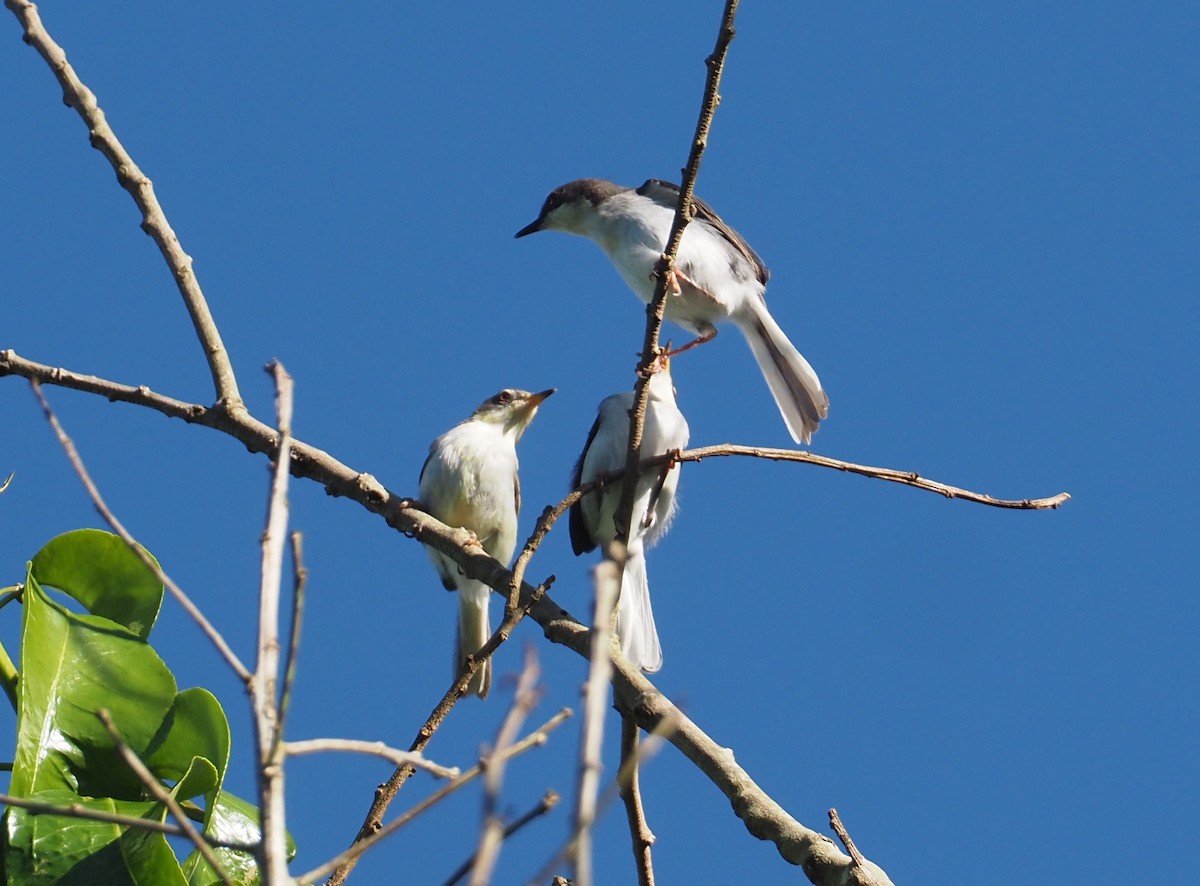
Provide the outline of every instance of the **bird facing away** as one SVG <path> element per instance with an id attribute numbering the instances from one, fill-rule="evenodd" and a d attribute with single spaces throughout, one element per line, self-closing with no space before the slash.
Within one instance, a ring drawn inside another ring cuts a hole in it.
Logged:
<path id="1" fill-rule="evenodd" d="M 520 498 L 516 445 L 544 399 L 554 393 L 555 388 L 536 393 L 506 388 L 482 403 L 469 418 L 436 439 L 423 466 L 419 480 L 420 499 L 430 514 L 450 527 L 461 527 L 473 532 L 485 552 L 507 567 L 516 547 Z M 447 591 L 458 591 L 459 609 L 454 661 L 455 677 L 462 672 L 465 657 L 477 653 L 490 637 L 489 603 L 491 591 L 488 585 L 466 577 L 455 562 L 430 546 L 426 549 Z M 477 670 L 466 690 L 483 698 L 488 694 L 491 680 L 490 658 Z"/>
<path id="2" fill-rule="evenodd" d="M 788 339 L 768 311 L 763 294 L 770 274 L 762 261 L 740 235 L 722 221 L 706 203 L 694 198 L 695 216 L 685 230 L 677 256 L 675 278 L 665 302 L 665 318 L 699 337 L 679 351 L 714 338 L 718 322 L 731 321 L 746 339 L 793 439 L 807 444 L 828 412 L 828 399 L 814 370 Z M 516 233 L 517 238 L 543 230 L 558 230 L 587 237 L 599 245 L 625 281 L 645 304 L 651 302 L 655 286 L 654 269 L 666 245 L 679 195 L 679 186 L 651 178 L 636 190 L 599 179 L 579 179 L 550 192 L 536 220 Z"/>
<path id="3" fill-rule="evenodd" d="M 676 510 L 675 494 L 680 472 L 677 463 L 664 472 L 653 470 L 640 476 L 637 482 L 624 567 L 619 594 L 616 629 L 623 654 L 645 672 L 655 672 L 662 666 L 663 656 L 651 605 L 644 552 L 666 533 Z M 598 415 L 574 470 L 574 488 L 625 466 L 633 392 L 622 392 L 607 397 L 599 406 Z M 667 360 L 662 360 L 662 368 L 651 377 L 640 454 L 642 460 L 686 447 L 689 436 L 688 424 L 678 408 Z M 616 538 L 614 515 L 621 496 L 621 483 L 615 483 L 585 496 L 573 506 L 568 520 L 573 550 L 577 556 Z"/>

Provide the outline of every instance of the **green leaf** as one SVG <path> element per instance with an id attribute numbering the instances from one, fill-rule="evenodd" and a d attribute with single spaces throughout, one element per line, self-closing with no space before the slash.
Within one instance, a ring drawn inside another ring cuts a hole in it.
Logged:
<path id="1" fill-rule="evenodd" d="M 211 693 L 201 688 L 192 688 L 179 692 L 158 733 L 147 748 L 145 762 L 156 775 L 176 781 L 175 795 L 180 801 L 204 793 L 208 810 L 212 809 L 228 764 L 231 738 L 227 719 L 219 703 Z M 210 783 L 196 780 L 201 775 L 196 762 L 200 758 L 213 770 Z"/>
<path id="2" fill-rule="evenodd" d="M 261 836 L 257 807 L 223 790 L 218 796 L 206 834 L 215 839 L 251 844 L 259 843 Z M 256 858 L 249 853 L 216 847 L 215 852 L 229 877 L 240 886 L 252 886 L 260 882 Z M 182 865 L 189 886 L 211 886 L 219 881 L 212 869 L 197 852 L 193 852 Z M 290 862 L 296 855 L 295 842 L 287 835 L 287 857 Z"/>
<path id="3" fill-rule="evenodd" d="M 161 607 L 164 589 L 153 573 L 117 535 L 94 529 L 82 529 L 59 535 L 44 546 L 32 559 L 32 572 L 42 585 L 56 588 L 70 595 L 92 614 L 106 617 L 124 626 L 143 639 L 148 636 Z"/>
<path id="4" fill-rule="evenodd" d="M 24 797 L 44 790 L 65 789 L 87 796 L 134 800 L 142 797 L 142 785 L 115 753 L 112 740 L 94 713 L 100 708 L 108 709 L 125 742 L 139 755 L 143 755 L 176 697 L 175 679 L 152 648 L 140 638 L 102 616 L 73 614 L 47 596 L 30 569 L 27 575 L 23 610 L 24 620 L 18 700 L 17 744 L 9 791 Z"/>
<path id="5" fill-rule="evenodd" d="M 7 839 L 6 872 L 8 886 L 31 886 L 35 884 L 59 884 L 63 886 L 126 886 L 183 886 L 187 881 L 164 835 L 114 824 L 72 817 L 33 813 L 13 806 L 5 815 L 5 835 Z M 81 798 L 68 791 L 55 790 L 37 793 L 35 800 L 62 805 L 75 804 L 90 809 L 162 821 L 165 811 L 161 804 L 145 801 L 119 801 L 103 798 Z"/>

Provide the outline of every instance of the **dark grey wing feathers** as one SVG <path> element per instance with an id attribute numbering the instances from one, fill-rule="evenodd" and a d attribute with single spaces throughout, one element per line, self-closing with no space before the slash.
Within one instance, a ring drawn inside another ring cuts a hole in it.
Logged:
<path id="1" fill-rule="evenodd" d="M 758 280 L 765 286 L 769 280 L 770 272 L 760 257 L 739 234 L 722 220 L 708 203 L 693 195 L 693 205 L 695 209 L 695 218 L 705 222 L 715 229 L 729 242 L 754 266 Z M 650 199 L 662 206 L 675 210 L 678 205 L 680 190 L 678 185 L 660 179 L 648 179 L 636 192 Z"/>
<path id="2" fill-rule="evenodd" d="M 597 543 L 587 528 L 582 509 L 582 499 L 570 507 L 569 518 L 569 532 L 573 551 L 576 556 L 592 551 L 596 548 Z M 584 447 L 574 467 L 572 479 L 572 489 L 578 489 L 582 482 L 582 473 L 585 459 L 598 432 L 600 425 L 600 419 L 598 415 L 590 430 Z"/>

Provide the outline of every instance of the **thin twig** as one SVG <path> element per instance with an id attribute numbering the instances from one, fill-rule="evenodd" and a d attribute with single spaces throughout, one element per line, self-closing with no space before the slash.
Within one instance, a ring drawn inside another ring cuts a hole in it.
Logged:
<path id="1" fill-rule="evenodd" d="M 558 793 L 552 790 L 547 790 L 538 803 L 532 808 L 503 828 L 502 841 L 507 841 L 511 836 L 531 822 L 552 810 L 558 803 L 560 799 Z M 454 886 L 474 868 L 477 856 L 473 854 L 448 877 L 443 886 Z"/>
<path id="2" fill-rule="evenodd" d="M 705 60 L 707 75 L 703 99 L 687 162 L 682 171 L 679 198 L 665 250 L 655 268 L 657 278 L 653 296 L 647 307 L 647 318 L 630 422 L 625 474 L 620 498 L 614 517 L 617 539 L 623 542 L 628 540 L 636 487 L 636 474 L 633 469 L 639 461 L 644 423 L 649 395 L 648 385 L 651 365 L 657 357 L 668 284 L 685 229 L 694 212 L 692 201 L 700 164 L 716 109 L 720 101 L 719 87 L 729 45 L 735 35 L 733 24 L 739 0 L 727 0 L 713 53 Z"/>
<path id="3" fill-rule="evenodd" d="M 621 797 L 624 803 L 631 840 L 631 845 L 637 871 L 639 886 L 653 886 L 654 879 L 651 848 L 656 839 L 648 824 L 641 798 L 639 783 L 639 757 L 638 748 L 640 731 L 635 719 L 629 713 L 622 713 L 621 718 L 622 727 L 621 738 L 621 772 L 618 778 Z"/>
<path id="4" fill-rule="evenodd" d="M 257 771 L 263 844 L 260 862 L 267 886 L 282 886 L 290 881 L 287 865 L 287 837 L 285 819 L 283 754 L 281 748 L 278 692 L 280 672 L 279 614 L 282 579 L 282 567 L 289 510 L 287 494 L 288 488 L 293 406 L 293 381 L 280 362 L 273 362 L 266 369 L 273 377 L 276 390 L 276 420 L 280 437 L 279 449 L 272 472 L 267 519 L 262 541 L 258 644 L 252 699 L 253 723 L 258 753 Z"/>
<path id="5" fill-rule="evenodd" d="M 863 867 L 867 862 L 854 843 L 839 817 L 836 808 L 830 808 L 828 814 L 831 825 L 852 859 L 854 867 Z"/>
<path id="6" fill-rule="evenodd" d="M 163 804 L 175 819 L 186 837 L 195 845 L 200 854 L 226 886 L 233 886 L 233 882 L 213 850 L 188 818 L 186 814 L 174 797 L 169 793 L 122 738 L 107 709 L 100 708 L 95 712 L 113 741 L 117 752 L 129 768 L 143 784 L 156 801 Z"/>
<path id="7" fill-rule="evenodd" d="M 512 703 L 499 731 L 492 751 L 481 762 L 485 772 L 483 822 L 470 879 L 471 886 L 485 886 L 490 882 L 504 837 L 504 827 L 499 810 L 505 767 L 503 753 L 516 739 L 525 720 L 541 695 L 537 685 L 540 673 L 535 648 L 531 645 L 526 648 L 525 664 L 519 679 Z"/>
<path id="8" fill-rule="evenodd" d="M 43 393 L 39 381 L 35 378 L 30 380 L 31 386 L 59 442 L 97 510 L 102 518 L 127 546 L 171 593 L 183 608 L 202 630 L 225 660 L 243 682 L 249 684 L 251 674 L 221 635 L 177 584 L 166 574 L 155 560 L 132 536 L 107 506 L 90 476 L 70 437 L 66 434 Z"/>
<path id="9" fill-rule="evenodd" d="M 611 628 L 612 614 L 620 591 L 621 569 L 605 552 L 607 557 L 593 569 L 593 583 L 595 590 L 593 625 L 590 635 L 590 660 L 588 677 L 584 689 L 584 715 L 581 729 L 577 793 L 573 827 L 575 837 L 572 857 L 575 883 L 579 886 L 589 886 L 593 883 L 591 831 L 596 819 L 596 803 L 602 766 L 601 756 L 604 718 L 607 705 L 612 668 Z"/>
<path id="10" fill-rule="evenodd" d="M 283 687 L 280 693 L 277 740 L 282 740 L 290 707 L 302 630 L 308 572 L 303 563 L 303 535 L 298 531 L 292 531 L 289 536 L 291 546 L 293 570 L 293 589 L 290 634 L 285 658 Z"/>
<path id="11" fill-rule="evenodd" d="M 661 720 L 641 746 L 639 760 L 625 761 L 599 797 L 596 808 L 597 821 L 607 811 L 619 794 L 623 781 L 628 777 L 630 764 L 647 761 L 653 758 L 662 748 L 674 726 L 672 721 L 668 716 Z M 559 848 L 527 883 L 533 886 L 544 883 L 558 865 L 571 857 L 575 850 L 576 835 L 573 830 L 563 845 Z"/>
<path id="12" fill-rule="evenodd" d="M 89 808 L 78 803 L 60 805 L 0 793 L 0 806 L 10 806 L 26 809 L 37 815 L 50 815 L 95 821 L 179 837 L 187 837 L 186 833 L 180 826 L 160 821 Z M 258 849 L 258 845 L 214 838 L 201 834 L 201 839 L 210 846 L 254 854 Z"/>
<path id="13" fill-rule="evenodd" d="M 114 133 L 91 90 L 80 80 L 62 48 L 50 36 L 42 23 L 35 4 L 26 0 L 5 0 L 5 5 L 14 13 L 24 29 L 23 40 L 37 51 L 51 68 L 63 91 L 64 103 L 74 108 L 87 127 L 91 144 L 104 155 L 116 173 L 119 184 L 131 195 L 142 214 L 142 230 L 154 239 L 181 294 L 206 357 L 218 402 L 227 412 L 245 411 L 231 362 L 193 269 L 191 257 L 184 251 L 157 199 L 150 179 L 140 170 Z"/>
<path id="14" fill-rule="evenodd" d="M 345 752 L 363 754 L 380 757 L 396 765 L 407 765 L 429 773 L 438 778 L 457 778 L 461 773 L 459 767 L 446 767 L 431 761 L 418 752 L 406 751 L 391 747 L 382 742 L 374 742 L 362 740 L 330 738 L 320 738 L 305 740 L 283 742 L 283 749 L 287 757 L 292 757 L 324 752 Z"/>
<path id="15" fill-rule="evenodd" d="M 858 464 L 818 455 L 805 451 L 744 446 L 732 444 L 721 444 L 645 460 L 643 467 L 659 462 L 665 463 L 670 460 L 698 462 L 706 458 L 726 456 L 741 456 L 810 464 L 904 485 L 940 494 L 947 498 L 954 498 L 1000 508 L 1029 510 L 1056 509 L 1071 497 L 1066 491 L 1046 498 L 1010 500 L 997 498 L 925 478 L 918 473 Z"/>
<path id="16" fill-rule="evenodd" d="M 458 676 L 427 718 L 409 748 L 412 753 L 424 750 L 454 705 L 463 697 L 474 671 L 508 638 L 515 627 L 541 598 L 553 577 L 541 585 L 532 589 L 522 584 L 522 591 L 529 590 L 528 594 L 523 593 L 522 604 L 514 611 L 506 610 L 506 614 L 499 627 Z M 415 770 L 407 764 L 398 767 L 387 782 L 377 788 L 366 816 L 355 839 L 355 843 L 368 839 L 380 831 L 384 815 L 400 789 Z M 341 886 L 357 862 L 358 855 L 350 855 L 329 880 L 328 886 Z M 494 589 L 507 587 L 512 575 L 506 573 L 502 583 L 495 579 L 487 583 Z M 414 537 L 423 531 L 414 529 Z M 491 559 L 486 554 L 482 554 L 483 559 Z M 426 517 L 425 512 L 413 511 Z M 462 530 L 448 530 L 455 534 Z"/>
<path id="17" fill-rule="evenodd" d="M 441 789 L 435 792 L 412 808 L 365 839 L 357 841 L 346 850 L 326 863 L 300 876 L 296 881 L 299 886 L 306 886 L 346 866 L 347 862 L 357 857 L 434 805 L 472 781 L 483 772 L 483 765 L 475 765 Z M 570 708 L 564 708 L 525 738 L 509 747 L 499 758 L 507 760 L 547 741 L 548 735 L 572 714 Z"/>

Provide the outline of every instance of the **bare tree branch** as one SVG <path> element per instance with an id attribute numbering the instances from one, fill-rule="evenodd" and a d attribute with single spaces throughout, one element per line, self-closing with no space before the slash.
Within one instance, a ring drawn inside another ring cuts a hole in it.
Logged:
<path id="1" fill-rule="evenodd" d="M 541 694 L 537 686 L 540 673 L 534 648 L 530 646 L 526 648 L 525 664 L 518 682 L 512 703 L 500 729 L 493 749 L 481 762 L 485 775 L 483 822 L 470 879 L 471 886 L 485 886 L 490 882 L 504 837 L 505 829 L 499 813 L 500 796 L 505 768 L 504 752 L 515 741 L 528 714 L 536 704 Z"/>
<path id="2" fill-rule="evenodd" d="M 266 526 L 262 538 L 262 547 L 257 661 L 252 684 L 253 723 L 258 753 L 257 767 L 263 846 L 259 861 L 266 886 L 281 886 L 291 882 L 287 867 L 287 835 L 285 818 L 283 753 L 279 714 L 278 683 L 280 671 L 279 615 L 283 560 L 289 511 L 288 488 L 293 406 L 293 380 L 279 361 L 266 367 L 274 380 L 276 392 L 276 419 L 280 441 L 272 471 Z"/>
<path id="3" fill-rule="evenodd" d="M 283 748 L 287 756 L 291 757 L 324 752 L 350 752 L 378 756 L 396 765 L 405 765 L 428 772 L 438 778 L 455 778 L 461 774 L 458 767 L 446 767 L 431 761 L 418 752 L 406 751 L 391 747 L 382 742 L 333 738 L 321 738 L 284 742 Z"/>
<path id="4" fill-rule="evenodd" d="M 631 413 L 625 472 L 621 495 L 614 517 L 617 539 L 624 542 L 628 540 L 637 475 L 634 469 L 640 458 L 642 435 L 649 395 L 648 386 L 651 365 L 658 355 L 659 338 L 663 321 L 667 288 L 684 230 L 694 214 L 692 201 L 702 155 L 707 145 L 708 135 L 717 106 L 720 101 L 719 86 L 729 45 L 735 34 L 733 26 L 739 0 L 727 0 L 713 53 L 705 61 L 708 73 L 700 112 L 686 165 L 682 171 L 679 200 L 665 250 L 656 267 L 657 279 L 654 294 L 646 309 L 647 315 L 643 346 Z"/>
<path id="5" fill-rule="evenodd" d="M 143 386 L 135 387 L 27 360 L 11 350 L 0 350 L 0 377 L 11 375 L 102 396 L 111 401 L 127 402 L 225 433 L 241 442 L 249 451 L 273 456 L 277 438 L 272 428 L 249 415 L 235 419 L 219 411 L 160 395 Z M 638 470 L 644 472 L 672 461 L 700 461 L 706 458 L 736 456 L 804 463 L 900 484 L 975 503 L 1010 509 L 1050 509 L 1059 507 L 1072 497 L 1066 492 L 1043 498 L 1003 499 L 928 479 L 915 472 L 871 466 L 839 460 L 805 451 L 721 444 L 648 458 L 640 462 Z M 293 442 L 292 475 L 322 483 L 330 495 L 347 497 L 388 518 L 389 524 L 407 534 L 411 532 L 389 516 L 389 507 L 412 507 L 414 501 L 389 494 L 370 474 L 356 472 L 321 450 L 297 440 Z M 546 509 L 527 545 L 534 550 L 560 516 L 584 494 L 622 478 L 625 471 L 617 471 L 578 488 L 552 508 Z"/>
<path id="6" fill-rule="evenodd" d="M 773 842 L 781 856 L 792 864 L 802 865 L 813 883 L 819 886 L 842 886 L 851 859 L 840 852 L 829 838 L 799 823 L 765 792 L 753 780 L 735 761 L 732 750 L 720 746 L 683 713 L 622 655 L 615 651 L 612 657 L 615 704 L 619 711 L 631 713 L 642 729 L 652 733 L 664 719 L 671 721 L 667 737 L 729 800 L 735 812 L 753 836 Z M 547 638 L 584 655 L 590 650 L 590 630 L 564 615 L 546 596 L 530 610 L 530 616 L 545 628 Z"/>
<path id="7" fill-rule="evenodd" d="M 620 794 L 624 804 L 631 838 L 631 845 L 638 876 L 639 886 L 653 886 L 654 882 L 651 848 L 656 839 L 647 822 L 640 794 L 638 764 L 639 727 L 633 716 L 625 712 L 621 717 L 621 767 L 618 777 Z"/>
<path id="8" fill-rule="evenodd" d="M 96 821 L 178 837 L 188 836 L 180 826 L 155 820 L 92 809 L 77 803 L 60 805 L 0 793 L 0 805 L 27 809 L 35 814 L 57 816 Z M 258 848 L 257 844 L 249 844 L 212 838 L 201 834 L 201 839 L 210 846 L 224 848 L 254 854 Z"/>
<path id="9" fill-rule="evenodd" d="M 612 640 L 612 615 L 620 592 L 621 569 L 606 550 L 605 559 L 593 568 L 594 601 L 592 629 L 589 633 L 589 673 L 584 689 L 584 713 L 580 739 L 579 762 L 572 856 L 575 882 L 580 886 L 591 886 L 593 881 L 592 858 L 592 829 L 596 819 L 596 805 L 602 768 L 602 743 L 604 719 L 612 670 L 611 658 L 615 650 Z"/>
<path id="10" fill-rule="evenodd" d="M 35 4 L 26 0 L 5 0 L 5 4 L 15 15 L 24 29 L 23 41 L 36 49 L 50 67 L 62 88 L 64 103 L 74 108 L 87 127 L 91 144 L 104 155 L 116 173 L 119 184 L 131 195 L 143 215 L 141 228 L 153 238 L 164 258 L 182 296 L 205 354 L 213 382 L 218 405 L 225 410 L 236 412 L 244 410 L 231 362 L 192 267 L 192 259 L 182 248 L 157 199 L 151 181 L 139 168 L 117 138 L 99 105 L 96 97 L 79 78 L 67 59 L 65 51 L 50 36 L 42 23 Z"/>
<path id="11" fill-rule="evenodd" d="M 319 867 L 297 878 L 296 883 L 302 886 L 312 883 L 346 866 L 349 860 L 357 857 L 434 805 L 472 781 L 485 770 L 481 763 L 466 771 L 448 785 L 431 795 L 367 838 L 354 843 L 345 851 Z M 506 760 L 546 743 L 549 734 L 571 716 L 571 710 L 565 707 L 525 738 L 509 747 L 496 757 Z"/>
<path id="12" fill-rule="evenodd" d="M 95 712 L 113 741 L 118 753 L 129 768 L 143 784 L 156 801 L 163 804 L 175 819 L 184 835 L 195 845 L 200 854 L 226 886 L 233 886 L 233 882 L 212 849 L 190 821 L 178 802 L 163 786 L 122 738 L 108 711 L 104 709 L 100 709 Z"/>
<path id="13" fill-rule="evenodd" d="M 535 806 L 506 826 L 503 831 L 502 840 L 507 841 L 511 836 L 531 822 L 552 810 L 558 803 L 560 799 L 558 793 L 548 789 L 539 802 Z M 443 886 L 453 886 L 469 873 L 475 865 L 476 855 L 471 855 L 460 867 L 455 870 L 445 882 Z"/>
<path id="14" fill-rule="evenodd" d="M 1071 497 L 1066 491 L 1046 498 L 1011 500 L 1001 499 L 924 478 L 918 473 L 851 463 L 799 450 L 776 449 L 728 444 L 721 444 L 687 451 L 673 455 L 663 456 L 643 462 L 642 468 L 672 460 L 698 462 L 706 458 L 728 456 L 741 456 L 804 463 L 900 484 L 940 494 L 948 498 L 957 498 L 976 503 L 1001 508 L 1033 510 L 1038 509 L 1056 509 Z"/>
<path id="15" fill-rule="evenodd" d="M 280 694 L 278 735 L 280 739 L 284 733 L 291 700 L 296 671 L 296 666 L 299 650 L 305 605 L 305 594 L 308 574 L 303 562 L 303 537 L 299 531 L 292 531 L 289 536 L 291 546 L 293 570 L 293 589 L 290 633 L 285 662 L 283 687 Z"/>
<path id="16" fill-rule="evenodd" d="M 436 706 L 420 729 L 410 748 L 410 752 L 418 752 L 424 749 L 453 707 L 463 696 L 474 672 L 508 638 L 518 622 L 524 618 L 528 611 L 543 595 L 550 580 L 523 597 L 516 610 L 506 610 L 505 618 L 489 640 L 471 659 Z M 400 789 L 415 770 L 412 766 L 405 764 L 398 767 L 386 783 L 376 789 L 370 808 L 353 842 L 357 843 L 367 839 L 380 831 L 384 815 Z M 329 886 L 338 886 L 345 881 L 357 862 L 358 855 L 349 855 L 329 879 Z M 454 530 L 465 546 L 472 536 L 462 530 Z M 477 544 L 470 546 L 477 554 L 483 550 Z M 511 574 L 506 574 L 505 582 L 511 582 Z M 485 554 L 482 559 L 497 563 Z M 500 585 L 490 585 L 495 590 L 500 591 Z"/>
<path id="17" fill-rule="evenodd" d="M 828 814 L 832 828 L 853 860 L 854 867 L 862 867 L 866 861 L 854 843 L 839 817 L 836 808 L 830 808 Z"/>

